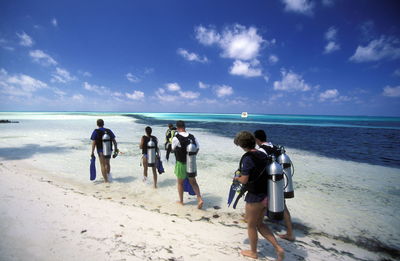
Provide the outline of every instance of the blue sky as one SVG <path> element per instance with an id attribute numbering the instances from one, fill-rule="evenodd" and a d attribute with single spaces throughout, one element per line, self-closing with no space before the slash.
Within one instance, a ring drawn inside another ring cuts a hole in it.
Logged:
<path id="1" fill-rule="evenodd" d="M 373 115 L 400 116 L 400 5 L 399 1 L 337 0 L 322 0 L 174 1 L 163 0 L 128 1 L 22 1 L 2 0 L 0 4 L 0 111 L 107 111 L 144 112 L 216 112 L 233 113 L 245 111 L 251 113 L 288 114 Z"/>

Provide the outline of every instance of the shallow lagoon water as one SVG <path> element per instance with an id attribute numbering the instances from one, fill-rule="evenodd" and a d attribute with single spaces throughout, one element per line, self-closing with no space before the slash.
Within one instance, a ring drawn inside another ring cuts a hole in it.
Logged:
<path id="1" fill-rule="evenodd" d="M 147 122 L 130 117 L 119 115 L 100 114 L 26 113 L 2 113 L 0 118 L 19 121 L 19 123 L 0 125 L 0 137 L 2 141 L 0 148 L 0 160 L 27 160 L 34 166 L 42 169 L 55 177 L 60 177 L 86 191 L 116 198 L 126 198 L 136 205 L 143 205 L 150 209 L 160 207 L 160 211 L 198 219 L 208 214 L 215 213 L 215 206 L 220 207 L 218 214 L 222 222 L 233 215 L 239 217 L 243 210 L 243 200 L 239 203 L 237 211 L 227 207 L 226 200 L 233 173 L 236 169 L 243 151 L 232 143 L 231 131 L 224 135 L 214 133 L 211 129 L 192 127 L 188 123 L 188 131 L 194 134 L 200 142 L 200 152 L 198 156 L 198 181 L 206 202 L 204 211 L 196 211 L 196 198 L 184 196 L 188 206 L 181 208 L 176 205 L 177 195 L 175 179 L 173 172 L 174 162 L 164 162 L 166 173 L 159 175 L 159 189 L 153 190 L 151 184 L 142 183 L 142 169 L 140 165 L 141 152 L 139 148 L 139 142 Z M 311 233 L 357 242 L 369 242 L 371 249 L 382 247 L 380 251 L 400 250 L 400 224 L 399 217 L 400 213 L 400 169 L 396 167 L 369 164 L 364 162 L 332 158 L 296 148 L 287 147 L 287 151 L 295 165 L 295 199 L 286 200 L 296 227 L 309 229 Z M 98 164 L 97 168 L 98 182 L 89 182 L 90 135 L 94 128 L 97 118 L 104 118 L 107 127 L 112 129 L 116 135 L 122 154 L 112 161 L 112 173 L 115 181 L 109 186 L 102 184 Z M 153 128 L 153 133 L 163 143 L 166 127 L 149 121 Z M 160 151 L 165 157 L 165 150 Z"/>

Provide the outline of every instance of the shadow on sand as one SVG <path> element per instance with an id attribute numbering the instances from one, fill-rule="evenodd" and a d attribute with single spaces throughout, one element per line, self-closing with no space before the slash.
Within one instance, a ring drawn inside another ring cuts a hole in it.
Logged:
<path id="1" fill-rule="evenodd" d="M 36 154 L 47 154 L 56 153 L 58 154 L 63 153 L 70 150 L 69 148 L 57 146 L 43 146 L 36 144 L 27 144 L 21 147 L 16 147 L 0 148 L 0 159 L 5 160 L 11 160 L 28 159 L 32 157 Z"/>

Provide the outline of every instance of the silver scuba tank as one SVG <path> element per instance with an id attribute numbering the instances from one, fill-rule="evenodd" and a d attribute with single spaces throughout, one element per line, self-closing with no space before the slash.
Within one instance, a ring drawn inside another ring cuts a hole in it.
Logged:
<path id="1" fill-rule="evenodd" d="M 190 141 L 191 143 L 187 146 L 186 151 L 187 149 L 186 164 L 186 171 L 188 175 L 195 175 L 197 172 L 196 158 L 197 152 L 197 146 L 191 141 Z"/>
<path id="2" fill-rule="evenodd" d="M 102 137 L 103 153 L 104 156 L 111 156 L 112 152 L 112 144 L 111 139 L 108 133 L 106 131 Z"/>
<path id="3" fill-rule="evenodd" d="M 268 173 L 268 217 L 272 219 L 279 220 L 283 219 L 284 207 L 284 178 L 283 169 L 281 165 L 275 161 L 274 157 L 273 155 L 271 164 L 267 167 Z"/>
<path id="4" fill-rule="evenodd" d="M 156 153 L 155 142 L 154 142 L 151 137 L 149 141 L 147 144 L 147 154 L 148 166 L 152 167 L 155 166 L 156 158 Z"/>
<path id="5" fill-rule="evenodd" d="M 287 154 L 285 154 L 285 150 L 282 146 L 281 150 L 282 154 L 279 156 L 277 160 L 279 164 L 283 167 L 284 175 L 285 182 L 286 186 L 284 189 L 284 198 L 292 198 L 294 197 L 293 178 L 292 180 L 293 175 L 292 170 L 292 165 L 293 167 L 291 160 Z"/>

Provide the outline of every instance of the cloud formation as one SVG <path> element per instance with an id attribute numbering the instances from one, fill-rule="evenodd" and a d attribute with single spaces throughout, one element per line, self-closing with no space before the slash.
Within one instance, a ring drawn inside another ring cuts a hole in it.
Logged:
<path id="1" fill-rule="evenodd" d="M 56 18 L 54 18 L 51 20 L 51 24 L 55 27 L 58 27 L 58 23 Z"/>
<path id="2" fill-rule="evenodd" d="M 287 91 L 291 92 L 296 91 L 307 91 L 311 90 L 311 86 L 306 83 L 301 75 L 295 73 L 289 70 L 289 71 L 282 69 L 281 72 L 282 77 L 281 81 L 275 81 L 273 85 L 274 90 L 283 91 Z"/>
<path id="3" fill-rule="evenodd" d="M 334 99 L 338 97 L 339 95 L 339 91 L 336 89 L 329 89 L 325 91 L 321 93 L 320 93 L 319 97 L 320 101 L 324 101 L 330 99 Z"/>
<path id="4" fill-rule="evenodd" d="M 52 57 L 41 50 L 34 50 L 29 52 L 30 57 L 34 60 L 33 61 L 44 66 L 57 65 L 57 63 Z"/>
<path id="5" fill-rule="evenodd" d="M 326 54 L 327 54 L 331 53 L 340 49 L 340 46 L 337 42 L 337 29 L 333 26 L 329 28 L 325 34 L 325 39 L 329 42 L 325 45 L 324 52 Z"/>
<path id="6" fill-rule="evenodd" d="M 201 25 L 195 28 L 196 38 L 202 44 L 207 46 L 216 45 L 221 49 L 221 57 L 235 60 L 230 68 L 230 74 L 239 75 L 246 77 L 254 77 L 262 75 L 261 71 L 262 71 L 260 64 L 257 58 L 260 54 L 262 47 L 268 44 L 272 44 L 262 38 L 262 36 L 258 34 L 256 27 L 248 27 L 238 24 L 226 28 L 220 33 L 218 32 L 212 27 L 207 28 Z"/>
<path id="7" fill-rule="evenodd" d="M 308 0 L 282 0 L 285 6 L 285 11 L 289 12 L 293 12 L 302 14 L 307 15 L 313 15 L 314 3 Z"/>
<path id="8" fill-rule="evenodd" d="M 210 87 L 211 86 L 200 81 L 198 83 L 199 88 L 202 89 L 206 89 Z"/>
<path id="9" fill-rule="evenodd" d="M 133 83 L 141 82 L 140 81 L 140 79 L 136 76 L 129 72 L 130 73 L 128 73 L 125 75 L 128 81 L 132 82 Z"/>
<path id="10" fill-rule="evenodd" d="M 277 63 L 279 60 L 278 56 L 274 55 L 270 55 L 268 59 L 269 63 L 273 65 Z"/>
<path id="11" fill-rule="evenodd" d="M 21 96 L 30 97 L 37 91 L 41 89 L 48 88 L 47 84 L 28 75 L 23 74 L 9 75 L 5 69 L 0 69 L 0 92 L 7 95 L 14 96 Z"/>
<path id="12" fill-rule="evenodd" d="M 400 97 L 400 86 L 393 87 L 389 86 L 387 86 L 383 88 L 383 92 L 382 94 L 383 96 L 395 98 L 396 97 Z"/>
<path id="13" fill-rule="evenodd" d="M 180 91 L 181 89 L 181 88 L 178 83 L 168 83 L 165 85 L 168 90 L 172 92 Z"/>
<path id="14" fill-rule="evenodd" d="M 381 36 L 379 39 L 372 40 L 368 45 L 364 46 L 358 46 L 353 56 L 349 58 L 350 61 L 358 63 L 367 62 L 373 62 L 383 60 L 394 60 L 400 58 L 400 40 L 394 37 Z"/>
<path id="15" fill-rule="evenodd" d="M 225 85 L 219 85 L 215 86 L 215 94 L 220 98 L 227 96 L 229 96 L 233 94 L 233 88 L 231 86 Z"/>
<path id="16" fill-rule="evenodd" d="M 143 99 L 145 95 L 144 96 L 144 92 L 140 91 L 135 91 L 132 93 L 127 93 L 125 94 L 127 98 L 134 100 L 139 100 Z"/>
<path id="17" fill-rule="evenodd" d="M 239 60 L 235 60 L 233 65 L 230 69 L 230 74 L 234 75 L 238 75 L 246 77 L 257 77 L 262 75 L 262 71 L 260 67 L 259 66 L 259 61 L 255 60 L 251 62 L 247 62 Z"/>
<path id="18" fill-rule="evenodd" d="M 19 44 L 22 46 L 29 47 L 33 46 L 34 42 L 32 38 L 27 34 L 24 32 L 20 33 L 22 34 L 17 33 L 15 34 L 19 37 L 20 41 Z"/>
<path id="19" fill-rule="evenodd" d="M 66 83 L 77 79 L 77 78 L 73 76 L 65 69 L 64 69 L 57 67 L 55 72 L 52 75 L 51 82 Z"/>
<path id="20" fill-rule="evenodd" d="M 180 48 L 177 51 L 178 54 L 182 56 L 182 57 L 188 61 L 191 61 L 203 63 L 209 62 L 208 61 L 207 57 L 203 56 L 204 57 L 200 57 L 198 54 L 189 52 L 187 50 Z"/>

